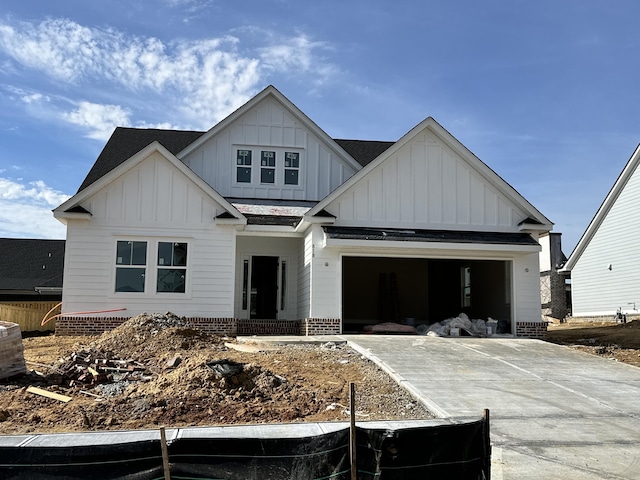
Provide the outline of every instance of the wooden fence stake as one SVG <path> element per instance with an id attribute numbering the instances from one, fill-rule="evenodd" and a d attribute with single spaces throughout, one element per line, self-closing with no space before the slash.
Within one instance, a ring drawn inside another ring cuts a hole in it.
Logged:
<path id="1" fill-rule="evenodd" d="M 166 439 L 165 427 L 160 427 L 161 445 L 163 463 L 163 467 L 164 475 L 165 480 L 170 480 L 170 468 L 169 461 L 167 444 Z"/>
<path id="2" fill-rule="evenodd" d="M 351 382 L 350 385 L 350 456 L 351 476 L 351 480 L 357 480 L 357 473 L 356 450 L 357 445 L 356 440 L 355 405 L 355 383 Z"/>

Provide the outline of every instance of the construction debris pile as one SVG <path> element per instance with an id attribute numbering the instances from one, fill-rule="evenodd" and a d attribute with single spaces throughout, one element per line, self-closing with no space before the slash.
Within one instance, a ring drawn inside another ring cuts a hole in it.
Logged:
<path id="1" fill-rule="evenodd" d="M 99 337 L 84 337 L 74 344 L 69 337 L 52 337 L 29 338 L 25 346 L 25 359 L 32 370 L 22 377 L 0 385 L 0 434 L 15 433 L 154 428 L 161 424 L 170 427 L 252 423 L 317 422 L 348 419 L 349 383 L 356 382 L 357 418 L 364 420 L 431 418 L 430 412 L 376 366 L 346 345 L 271 345 L 239 343 L 233 338 L 221 338 L 189 327 L 183 319 L 169 313 L 137 316 Z M 40 345 L 53 351 L 45 357 L 29 357 L 29 345 Z"/>
<path id="2" fill-rule="evenodd" d="M 103 351 L 93 348 L 85 347 L 61 359 L 53 368 L 54 374 L 50 378 L 60 385 L 72 387 L 77 386 L 95 386 L 99 384 L 127 381 L 147 381 L 151 379 L 151 373 L 145 365 L 132 359 L 125 359 L 115 358 L 114 354 L 108 351 Z M 54 378 L 56 374 L 60 376 L 58 380 Z"/>
<path id="3" fill-rule="evenodd" d="M 419 325 L 417 328 L 418 334 L 424 335 L 441 337 L 452 336 L 467 336 L 482 337 L 491 336 L 496 333 L 497 329 L 498 321 L 489 317 L 488 320 L 478 319 L 471 320 L 465 313 L 460 313 L 457 317 L 451 318 L 428 325 Z"/>

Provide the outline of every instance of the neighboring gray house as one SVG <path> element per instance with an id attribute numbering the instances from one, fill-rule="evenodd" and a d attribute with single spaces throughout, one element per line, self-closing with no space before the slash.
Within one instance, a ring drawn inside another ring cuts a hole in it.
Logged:
<path id="1" fill-rule="evenodd" d="M 571 274 L 572 304 L 572 317 L 587 320 L 613 320 L 618 310 L 627 315 L 637 315 L 640 304 L 640 173 L 637 168 L 640 161 L 640 147 L 638 147 L 627 163 L 587 228 L 561 271 Z"/>
<path id="2" fill-rule="evenodd" d="M 552 321 L 562 321 L 568 315 L 567 280 L 567 275 L 559 273 L 567 259 L 562 251 L 561 238 L 561 233 L 555 233 L 551 232 L 540 236 L 539 241 L 542 248 L 540 255 L 540 283 L 542 315 Z"/>
<path id="3" fill-rule="evenodd" d="M 53 329 L 55 321 L 43 327 L 41 323 L 47 312 L 60 303 L 62 295 L 65 240 L 0 238 L 0 320 L 19 324 L 22 331 L 31 331 Z"/>
<path id="4" fill-rule="evenodd" d="M 63 313 L 56 326 L 59 333 L 100 332 L 142 312 L 172 311 L 204 329 L 222 333 L 323 333 L 360 332 L 366 324 L 414 319 L 416 323 L 433 323 L 464 311 L 474 318 L 494 317 L 509 325 L 509 332 L 538 337 L 546 328 L 540 317 L 539 237 L 553 228 L 550 221 L 431 117 L 424 120 L 395 143 L 333 139 L 271 85 L 207 132 L 131 129 L 117 128 L 77 193 L 53 212 L 67 227 Z"/>

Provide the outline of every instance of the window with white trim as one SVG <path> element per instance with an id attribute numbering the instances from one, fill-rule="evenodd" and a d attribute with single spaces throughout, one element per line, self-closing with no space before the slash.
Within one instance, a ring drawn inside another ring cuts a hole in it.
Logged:
<path id="1" fill-rule="evenodd" d="M 159 293 L 164 292 L 185 293 L 186 286 L 187 264 L 187 243 L 179 242 L 159 242 L 158 245 L 157 292 Z"/>
<path id="2" fill-rule="evenodd" d="M 290 147 L 269 147 L 269 150 L 263 150 L 258 147 L 251 147 L 241 146 L 236 148 L 236 174 L 235 183 L 244 186 L 248 184 L 261 185 L 271 185 L 275 187 L 298 188 L 302 181 L 302 168 L 304 149 L 297 151 Z M 257 158 L 258 171 L 254 173 L 252 169 L 253 165 L 252 158 Z"/>
<path id="3" fill-rule="evenodd" d="M 116 250 L 115 292 L 145 292 L 146 267 L 147 261 L 147 241 L 117 241 Z"/>
<path id="4" fill-rule="evenodd" d="M 273 151 L 261 151 L 261 183 L 275 184 L 276 166 L 276 153 Z"/>
<path id="5" fill-rule="evenodd" d="M 236 181 L 239 183 L 251 183 L 252 180 L 251 175 L 252 155 L 252 151 L 247 149 L 238 149 L 236 163 L 237 161 L 237 170 Z"/>
<path id="6" fill-rule="evenodd" d="M 284 185 L 299 185 L 300 154 L 298 152 L 285 152 L 284 165 Z"/>

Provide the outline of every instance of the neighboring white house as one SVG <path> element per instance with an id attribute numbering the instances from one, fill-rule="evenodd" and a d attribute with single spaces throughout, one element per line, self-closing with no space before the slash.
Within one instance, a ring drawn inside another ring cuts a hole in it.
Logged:
<path id="1" fill-rule="evenodd" d="M 387 321 L 430 323 L 466 312 L 473 318 L 499 318 L 513 334 L 537 336 L 547 328 L 541 321 L 538 236 L 552 230 L 551 222 L 432 118 L 427 118 L 396 142 L 334 140 L 271 85 L 207 132 L 117 128 L 75 196 L 54 210 L 54 216 L 67 225 L 62 317 L 56 322 L 59 333 L 99 332 L 143 312 L 171 311 L 208 330 L 224 333 L 333 333 L 361 331 L 364 326 Z"/>
<path id="2" fill-rule="evenodd" d="M 640 161 L 640 147 L 638 147 L 630 158 L 561 271 L 571 274 L 572 304 L 572 316 L 586 320 L 613 320 L 617 310 L 628 315 L 638 315 L 640 307 L 640 215 L 638 214 L 640 205 L 640 173 L 637 168 Z"/>

